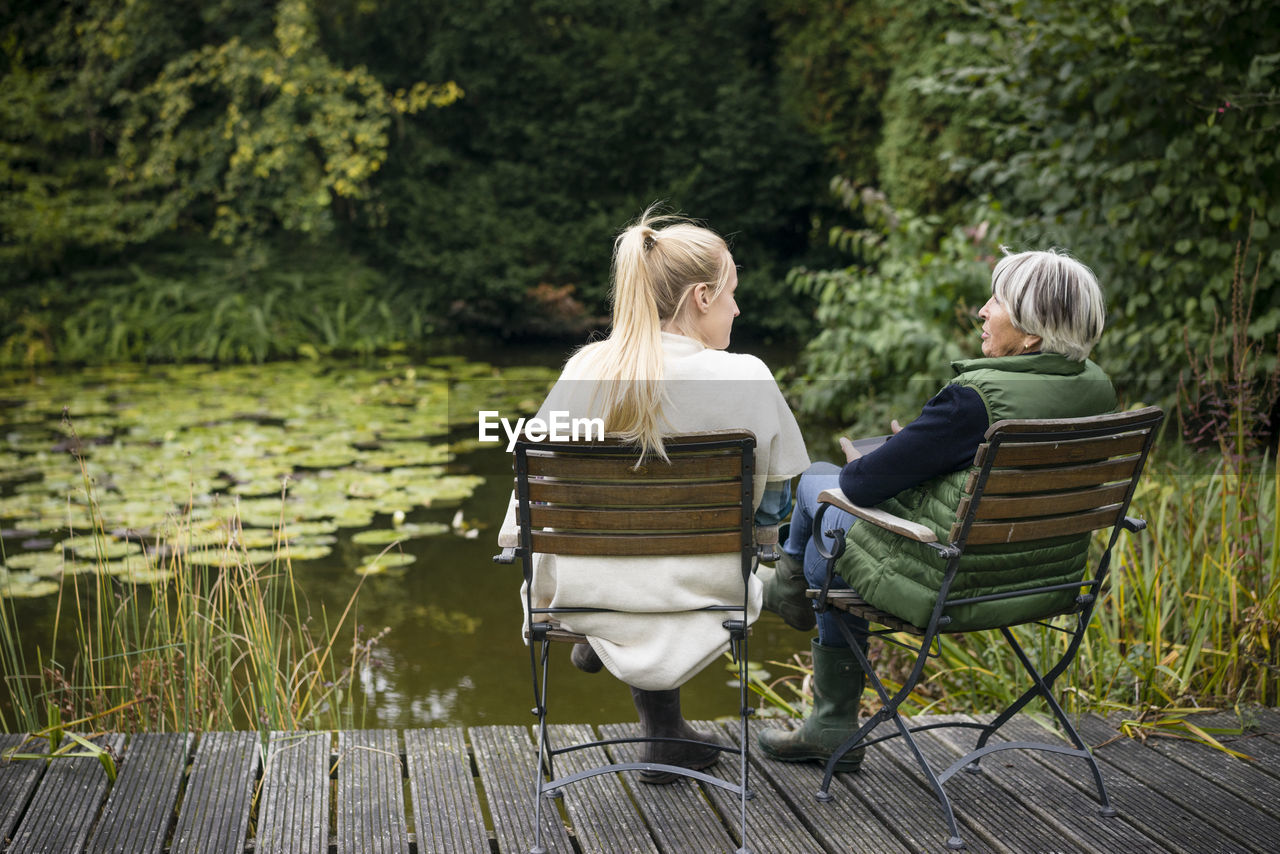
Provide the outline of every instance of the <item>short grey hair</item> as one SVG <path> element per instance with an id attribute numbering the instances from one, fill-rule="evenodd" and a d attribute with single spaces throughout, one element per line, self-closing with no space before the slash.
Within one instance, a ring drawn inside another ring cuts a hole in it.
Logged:
<path id="1" fill-rule="evenodd" d="M 1041 351 L 1057 353 L 1075 361 L 1084 361 L 1102 335 L 1106 315 L 1104 298 L 1093 272 L 1081 262 L 1058 250 L 1039 250 L 1008 254 L 998 262 L 992 274 L 992 294 L 1006 310 L 1015 328 L 1024 333 L 1041 337 Z"/>

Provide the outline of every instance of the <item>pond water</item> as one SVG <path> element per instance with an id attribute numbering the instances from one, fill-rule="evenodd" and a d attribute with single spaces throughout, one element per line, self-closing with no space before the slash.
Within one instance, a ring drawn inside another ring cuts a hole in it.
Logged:
<path id="1" fill-rule="evenodd" d="M 313 612 L 341 613 L 359 583 L 357 621 L 369 635 L 387 627 L 370 664 L 359 669 L 357 705 L 366 711 L 352 726 L 389 727 L 528 723 L 533 700 L 528 654 L 520 638 L 519 567 L 493 564 L 494 540 L 510 490 L 510 458 L 502 446 L 475 442 L 478 409 L 529 415 L 536 409 L 568 347 L 505 353 L 501 365 L 453 356 L 417 360 L 402 356 L 364 363 L 306 362 L 243 367 L 158 366 L 0 374 L 0 529 L 5 558 L 0 585 L 12 594 L 4 610 L 17 623 L 27 650 L 48 644 L 61 574 L 88 565 L 74 537 L 90 529 L 84 481 L 74 451 L 82 456 L 106 530 L 124 535 L 157 526 L 166 514 L 189 513 L 193 530 L 213 531 L 233 511 L 243 521 L 244 546 L 269 561 L 274 530 L 286 519 L 294 575 Z M 552 691 L 560 721 L 603 723 L 634 718 L 628 689 L 604 672 L 590 676 L 571 667 L 566 648 L 553 650 Z M 714 664 L 685 687 L 685 714 L 691 718 L 723 716 L 734 707 L 736 693 L 726 669 Z M 752 660 L 787 658 L 809 641 L 766 613 L 752 632 Z M 147 583 L 161 568 L 129 544 L 106 564 L 120 578 Z M 399 541 L 380 562 L 375 558 L 392 539 Z M 0 687 L 0 707 L 9 704 L 7 689 Z"/>

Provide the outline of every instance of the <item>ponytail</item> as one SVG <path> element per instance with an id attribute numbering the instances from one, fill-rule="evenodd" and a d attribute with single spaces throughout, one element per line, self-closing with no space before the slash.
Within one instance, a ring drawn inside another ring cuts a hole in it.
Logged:
<path id="1" fill-rule="evenodd" d="M 584 350 L 586 375 L 597 381 L 597 394 L 604 414 L 606 430 L 640 446 L 642 459 L 649 451 L 667 460 L 662 438 L 666 423 L 664 415 L 662 324 L 680 321 L 685 301 L 696 284 L 708 283 L 713 300 L 726 285 L 731 267 L 726 242 L 712 231 L 671 216 L 656 216 L 652 207 L 615 239 L 612 269 L 612 328 L 609 338 Z"/>

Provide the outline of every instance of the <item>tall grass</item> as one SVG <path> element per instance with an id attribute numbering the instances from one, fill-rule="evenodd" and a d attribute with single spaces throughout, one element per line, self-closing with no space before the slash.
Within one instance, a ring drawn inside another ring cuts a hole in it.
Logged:
<path id="1" fill-rule="evenodd" d="M 1211 472 L 1179 473 L 1171 462 L 1151 467 L 1130 510 L 1148 521 L 1146 532 L 1123 536 L 1113 557 L 1109 586 L 1095 613 L 1073 668 L 1060 681 L 1068 706 L 1079 711 L 1120 707 L 1131 709 L 1234 706 L 1251 703 L 1276 705 L 1280 658 L 1280 539 L 1275 524 L 1280 478 L 1273 460 L 1264 459 L 1242 471 L 1224 457 Z M 981 634 L 945 639 L 939 671 L 931 677 L 936 701 L 943 707 L 994 708 L 1018 695 L 1026 684 L 1012 655 L 998 637 Z M 1021 641 L 1045 660 L 1053 658 L 1066 644 L 1065 636 L 1034 625 L 1017 629 Z"/>
<path id="2" fill-rule="evenodd" d="M 325 250 L 279 251 L 248 258 L 218 254 L 195 243 L 185 252 L 152 256 L 147 267 L 94 269 L 14 288 L 0 296 L 0 365 L 207 361 L 223 363 L 249 362 L 339 354 L 373 354 L 421 343 L 435 327 L 412 291 L 397 292 L 384 275 L 348 256 Z"/>
<path id="3" fill-rule="evenodd" d="M 53 629 L 46 638 L 25 637 L 10 600 L 0 599 L 0 665 L 12 702 L 12 716 L 0 721 L 6 731 L 40 731 L 53 719 L 92 724 L 95 729 L 123 731 L 197 731 L 245 728 L 268 730 L 330 729 L 359 724 L 360 713 L 351 690 L 358 668 L 367 661 L 381 635 L 362 637 L 354 617 L 359 585 L 336 619 L 323 610 L 311 615 L 295 581 L 283 526 L 271 564 L 254 563 L 241 543 L 237 518 L 224 523 L 221 546 L 194 546 L 192 518 L 172 516 L 150 543 L 161 559 L 131 577 L 108 573 L 106 526 L 91 501 L 99 554 L 86 569 L 67 562 L 58 593 Z M 216 561 L 191 560 L 202 548 L 216 550 Z M 144 583 L 140 572 L 163 573 L 163 581 Z"/>
<path id="4" fill-rule="evenodd" d="M 1081 685 L 1083 695 L 1124 701 L 1140 706 L 1193 703 L 1234 705 L 1239 702 L 1276 703 L 1280 628 L 1280 548 L 1275 522 L 1280 478 L 1273 460 L 1266 459 L 1243 471 L 1225 457 L 1212 474 L 1193 476 L 1167 474 L 1151 479 L 1137 506 L 1150 522 L 1149 534 L 1128 540 L 1116 567 L 1109 598 L 1096 619 L 1098 629 L 1079 672 L 1089 680 Z"/>
<path id="5" fill-rule="evenodd" d="M 1280 502 L 1280 472 L 1273 459 L 1260 455 L 1240 461 L 1222 454 L 1211 464 L 1183 448 L 1170 448 L 1151 461 L 1129 513 L 1147 519 L 1147 531 L 1122 535 L 1113 555 L 1108 587 L 1093 615 L 1075 662 L 1056 685 L 1068 710 L 1145 712 L 1280 703 L 1280 532 L 1276 512 Z M 904 713 L 989 711 L 1003 708 L 1031 684 L 1011 650 L 996 631 L 942 637 L 940 655 L 904 707 Z M 755 685 L 766 701 L 790 714 L 800 715 L 809 699 L 807 654 L 792 662 L 778 663 L 784 677 Z M 1064 634 L 1031 624 L 1013 630 L 1026 650 L 1042 662 L 1056 661 L 1068 640 Z M 872 658 L 886 686 L 895 691 L 910 662 L 904 651 L 886 644 L 872 644 Z"/>

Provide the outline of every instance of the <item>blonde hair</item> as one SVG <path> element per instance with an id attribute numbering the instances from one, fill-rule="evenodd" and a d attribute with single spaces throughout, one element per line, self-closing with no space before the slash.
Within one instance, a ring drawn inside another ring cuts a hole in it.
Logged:
<path id="1" fill-rule="evenodd" d="M 992 274 L 992 293 L 1009 314 L 1012 324 L 1018 331 L 1040 337 L 1042 351 L 1056 353 L 1075 361 L 1084 361 L 1101 336 L 1105 322 L 1105 302 L 1099 285 L 1092 271 L 1079 261 L 1058 250 L 1029 251 L 1011 254 L 1005 248 L 1006 256 L 999 261 Z"/>
<path id="2" fill-rule="evenodd" d="M 597 382 L 597 398 L 602 404 L 606 430 L 638 444 L 643 455 L 651 451 L 666 460 L 662 439 L 664 425 L 662 380 L 663 376 L 662 325 L 671 322 L 681 333 L 697 338 L 697 332 L 683 327 L 683 309 L 695 285 L 707 283 L 712 302 L 728 284 L 733 267 L 727 244 L 717 233 L 676 216 L 656 214 L 652 206 L 615 239 L 612 266 L 612 326 L 609 338 L 583 349 L 584 374 Z"/>

